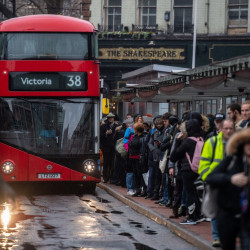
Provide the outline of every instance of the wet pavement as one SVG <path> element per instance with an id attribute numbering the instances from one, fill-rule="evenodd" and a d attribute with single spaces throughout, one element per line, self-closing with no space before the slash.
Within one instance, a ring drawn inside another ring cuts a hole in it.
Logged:
<path id="1" fill-rule="evenodd" d="M 5 227 L 1 218 L 0 235 L 0 249 L 19 249 L 30 250 L 37 249 L 41 250 L 73 249 L 123 249 L 134 250 L 138 249 L 149 250 L 153 249 L 166 250 L 184 249 L 187 250 L 196 250 L 197 248 L 175 235 L 167 228 L 134 211 L 131 207 L 124 204 L 104 190 L 97 187 L 95 194 L 77 194 L 60 190 L 56 192 L 54 186 L 48 188 L 46 192 L 43 186 L 39 186 L 37 190 L 26 190 L 18 194 L 16 207 L 11 213 L 10 220 Z M 5 211 L 6 207 L 2 206 L 1 212 Z"/>
<path id="2" fill-rule="evenodd" d="M 171 231 L 187 241 L 200 249 L 217 249 L 212 247 L 211 223 L 206 221 L 199 223 L 195 225 L 182 225 L 178 223 L 183 220 L 184 216 L 177 219 L 171 219 L 168 217 L 172 214 L 172 210 L 163 206 L 157 204 L 153 201 L 149 199 L 145 199 L 144 197 L 134 197 L 127 195 L 127 190 L 123 187 L 105 183 L 99 183 L 98 186 L 105 190 L 116 198 L 132 208 L 136 211 L 144 215 L 160 224 L 167 226 Z"/>

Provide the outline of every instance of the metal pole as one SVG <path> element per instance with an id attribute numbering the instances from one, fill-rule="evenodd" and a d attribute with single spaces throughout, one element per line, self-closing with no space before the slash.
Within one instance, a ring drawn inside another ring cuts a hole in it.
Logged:
<path id="1" fill-rule="evenodd" d="M 194 23 L 193 38 L 193 48 L 192 63 L 192 68 L 195 68 L 196 51 L 196 31 L 197 27 L 196 29 L 197 23 L 197 0 L 195 0 L 194 13 Z"/>
<path id="2" fill-rule="evenodd" d="M 100 119 L 102 119 L 102 106 L 103 94 L 100 94 Z M 104 80 L 102 79 L 100 79 L 100 88 L 103 89 L 104 84 Z"/>

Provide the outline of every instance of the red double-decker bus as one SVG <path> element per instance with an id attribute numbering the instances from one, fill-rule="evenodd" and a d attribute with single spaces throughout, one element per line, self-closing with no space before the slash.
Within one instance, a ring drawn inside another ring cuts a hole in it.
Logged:
<path id="1" fill-rule="evenodd" d="M 100 94 L 99 79 L 99 63 L 97 59 L 97 36 L 95 28 L 91 23 L 75 18 L 58 15 L 35 15 L 15 18 L 0 23 L 0 168 L 1 174 L 7 182 L 35 182 L 48 181 L 89 183 L 94 190 L 96 183 L 100 181 L 99 151 L 99 98 Z"/>

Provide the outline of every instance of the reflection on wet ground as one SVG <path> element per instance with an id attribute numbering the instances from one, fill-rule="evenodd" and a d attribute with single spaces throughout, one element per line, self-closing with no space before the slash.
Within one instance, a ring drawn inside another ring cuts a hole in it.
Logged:
<path id="1" fill-rule="evenodd" d="M 125 236 L 131 239 L 132 240 L 134 240 L 133 236 L 129 233 L 125 232 L 121 232 L 123 233 L 119 233 L 118 235 Z"/>
<path id="2" fill-rule="evenodd" d="M 106 214 L 110 212 L 106 211 L 100 209 L 96 209 L 95 213 L 96 212 L 97 213 Z"/>
<path id="3" fill-rule="evenodd" d="M 112 214 L 123 214 L 123 212 L 119 211 L 111 211 Z"/>
<path id="4" fill-rule="evenodd" d="M 22 245 L 23 249 L 24 250 L 36 250 L 36 248 L 32 245 L 28 243 L 26 243 Z"/>
<path id="5" fill-rule="evenodd" d="M 136 248 L 138 250 L 157 250 L 154 248 L 152 248 L 146 245 L 139 243 L 133 243 L 133 244 Z M 165 250 L 167 250 L 166 248 Z"/>
<path id="6" fill-rule="evenodd" d="M 111 202 L 107 200 L 97 196 L 96 198 L 99 202 L 104 203 L 109 203 Z"/>
<path id="7" fill-rule="evenodd" d="M 46 184 L 45 193 L 41 184 L 39 188 L 36 184 L 34 188 L 30 187 L 27 189 L 18 190 L 21 203 L 13 215 L 12 213 L 10 222 L 6 230 L 0 227 L 0 231 L 2 235 L 0 238 L 0 249 L 11 249 L 15 246 L 19 249 L 31 250 L 40 248 L 45 249 L 82 249 L 89 246 L 94 249 L 100 245 L 102 249 L 110 249 L 104 248 L 115 241 L 119 244 L 130 247 L 121 249 L 141 249 L 150 250 L 156 245 L 149 241 L 150 234 L 154 237 L 159 237 L 158 231 L 148 223 L 144 224 L 144 220 L 140 219 L 140 215 L 131 215 L 135 213 L 131 209 L 100 190 L 97 196 L 86 194 L 79 195 L 71 194 L 67 191 L 63 193 L 63 189 L 57 190 L 51 186 L 52 192 L 48 194 L 48 188 Z M 147 240 L 143 241 L 146 235 Z M 12 239 L 18 238 L 17 241 Z"/>
<path id="8" fill-rule="evenodd" d="M 4 238 L 0 238 L 0 249 L 10 249 L 16 245 L 15 241 L 7 238 L 8 237 L 2 237 Z"/>

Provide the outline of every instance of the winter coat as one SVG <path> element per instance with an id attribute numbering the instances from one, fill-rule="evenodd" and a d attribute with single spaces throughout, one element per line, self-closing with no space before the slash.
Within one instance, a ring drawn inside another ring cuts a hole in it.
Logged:
<path id="1" fill-rule="evenodd" d="M 213 187 L 218 188 L 219 191 L 217 199 L 218 204 L 221 209 L 225 210 L 229 213 L 233 215 L 239 214 L 241 213 L 240 202 L 240 194 L 243 189 L 235 186 L 231 184 L 231 176 L 234 174 L 239 173 L 244 171 L 242 157 L 227 156 L 206 178 L 206 183 L 210 184 Z M 228 171 L 228 167 L 232 161 L 233 162 L 233 166 Z"/>
<path id="2" fill-rule="evenodd" d="M 160 146 L 156 145 L 155 140 L 162 142 L 164 137 L 165 129 L 163 126 L 162 130 L 160 130 L 156 129 L 153 133 L 150 138 L 150 140 L 148 144 L 149 149 L 151 152 L 153 156 L 153 161 L 155 162 L 159 162 L 161 158 L 161 154 L 162 152 L 160 148 Z"/>
<path id="3" fill-rule="evenodd" d="M 114 136 L 114 140 L 116 141 L 124 137 L 125 132 L 127 128 L 125 127 L 127 126 L 122 125 L 121 129 L 120 130 L 116 130 Z"/>
<path id="4" fill-rule="evenodd" d="M 241 193 L 245 188 L 249 190 L 249 184 L 244 188 L 240 188 L 236 186 L 231 183 L 231 179 L 232 175 L 242 172 L 247 173 L 247 168 L 244 156 L 243 158 L 242 145 L 246 142 L 250 142 L 250 129 L 244 129 L 237 132 L 230 138 L 227 144 L 226 148 L 226 152 L 228 156 L 218 165 L 206 179 L 206 182 L 219 190 L 218 197 L 218 204 L 220 208 L 226 211 L 232 215 L 237 215 L 241 213 L 241 209 L 240 200 Z M 248 205 L 248 219 L 250 216 L 250 209 Z"/>
<path id="5" fill-rule="evenodd" d="M 173 162 L 170 160 L 169 159 L 168 165 L 168 169 L 174 168 L 174 173 L 176 177 L 177 175 L 179 170 L 180 164 L 179 165 L 177 160 L 177 162 Z M 176 134 L 173 140 L 172 146 L 170 152 L 170 156 L 173 151 L 174 150 L 177 139 L 178 135 L 179 137 L 180 132 L 176 133 Z"/>
<path id="6" fill-rule="evenodd" d="M 200 126 L 196 119 L 193 119 L 186 122 L 186 131 L 188 136 L 187 138 L 182 139 L 180 138 L 176 140 L 175 146 L 170 156 L 170 161 L 175 162 L 179 161 L 179 162 L 181 166 L 181 171 L 192 171 L 190 165 L 186 156 L 186 153 L 188 153 L 192 162 L 193 157 L 196 145 L 196 141 L 193 140 L 189 138 L 188 137 L 201 137 L 202 135 L 201 127 Z"/>
<path id="7" fill-rule="evenodd" d="M 132 127 L 128 127 L 125 132 L 123 142 L 125 144 L 127 144 L 132 134 L 133 135 L 134 135 L 134 131 L 133 126 Z"/>
<path id="8" fill-rule="evenodd" d="M 139 136 L 136 133 L 133 138 L 129 143 L 129 156 L 139 156 L 141 151 L 142 145 L 143 144 L 145 140 L 144 141 L 144 136 L 143 134 Z"/>
<path id="9" fill-rule="evenodd" d="M 173 133 L 172 129 L 174 128 L 170 127 L 165 129 L 165 133 L 163 139 L 163 140 L 160 146 L 160 150 L 162 151 L 161 157 L 162 155 L 161 159 L 163 156 L 165 151 L 169 149 L 170 149 L 172 141 L 172 139 L 171 141 L 172 137 L 171 134 Z"/>
<path id="10" fill-rule="evenodd" d="M 214 136 L 208 139 L 205 143 L 203 147 L 203 148 L 199 165 L 198 173 L 200 174 L 202 180 L 205 181 L 207 177 L 218 165 L 224 158 L 223 138 L 223 133 L 221 132 L 217 135 L 219 136 Z"/>
<path id="11" fill-rule="evenodd" d="M 149 166 L 153 166 L 154 162 L 153 164 L 153 155 L 151 151 L 149 149 L 148 152 L 148 164 Z M 152 128 L 146 136 L 146 140 L 147 148 L 149 143 L 149 142 L 152 135 L 156 129 L 154 127 L 153 130 Z"/>
<path id="12" fill-rule="evenodd" d="M 103 152 L 111 152 L 115 150 L 115 141 L 114 139 L 115 129 L 117 126 L 118 125 L 114 123 L 112 124 L 108 123 L 104 123 L 106 124 L 101 125 L 100 130 L 100 148 L 101 148 Z M 108 130 L 111 129 L 113 133 L 106 135 L 106 131 Z"/>

